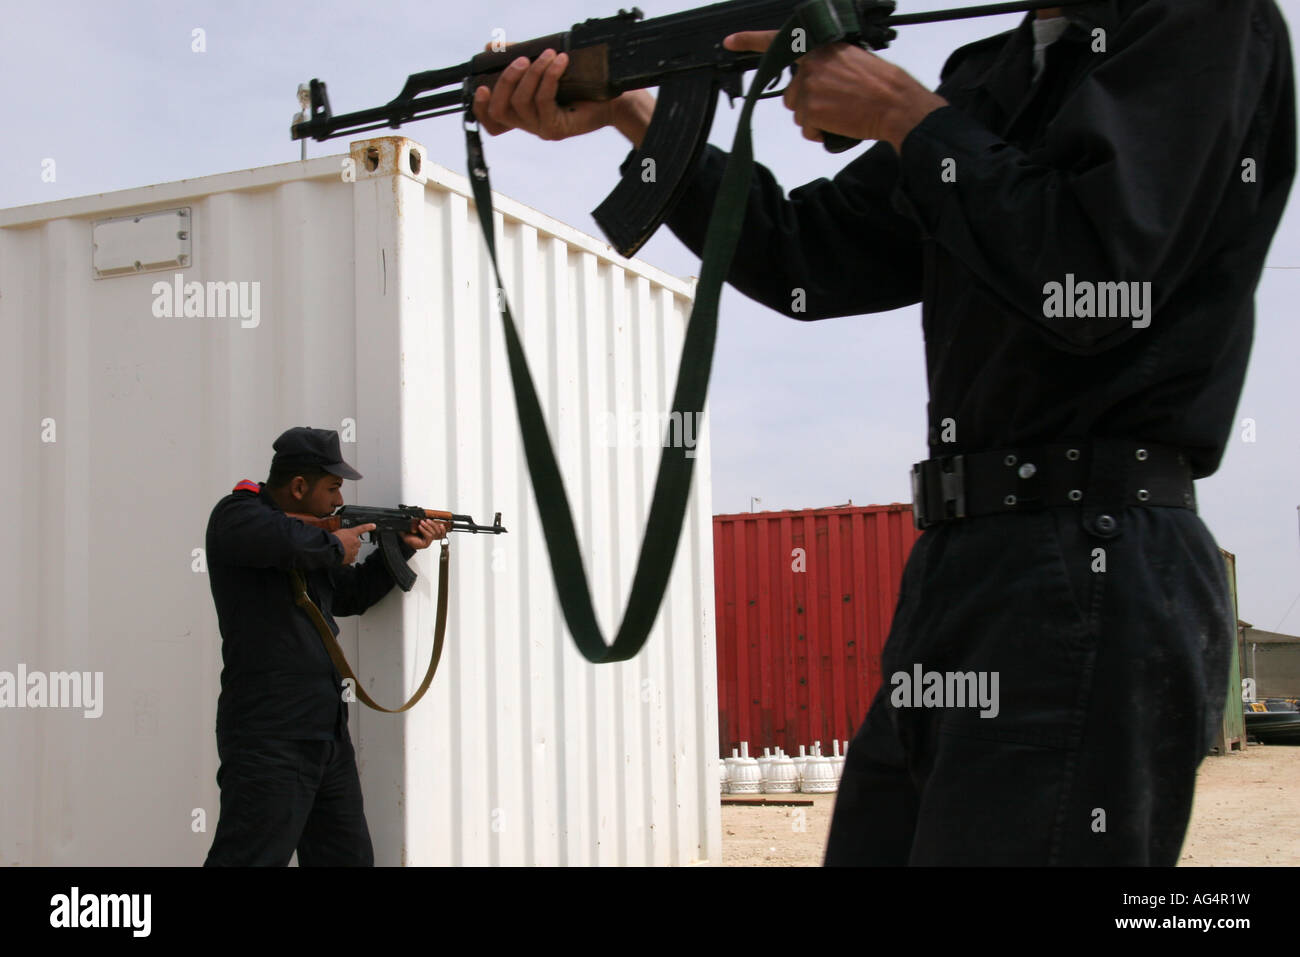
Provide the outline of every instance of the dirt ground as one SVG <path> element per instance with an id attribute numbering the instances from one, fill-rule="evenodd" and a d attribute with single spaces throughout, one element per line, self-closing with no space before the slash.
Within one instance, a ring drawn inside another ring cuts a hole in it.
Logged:
<path id="1" fill-rule="evenodd" d="M 1300 746 L 1251 745 L 1246 750 L 1206 759 L 1200 767 L 1191 823 L 1179 863 L 1186 866 L 1300 866 Z M 722 807 L 723 866 L 820 866 L 835 796 L 794 794 L 787 797 L 815 801 L 810 807 Z M 783 795 L 766 795 L 775 800 Z"/>

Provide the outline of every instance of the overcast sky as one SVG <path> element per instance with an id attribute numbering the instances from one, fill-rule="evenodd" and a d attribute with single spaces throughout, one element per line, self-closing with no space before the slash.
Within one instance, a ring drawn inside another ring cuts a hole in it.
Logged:
<path id="1" fill-rule="evenodd" d="M 201 2 L 5 4 L 0 33 L 0 82 L 6 149 L 0 152 L 0 209 L 292 161 L 300 151 L 287 135 L 300 81 L 326 79 L 335 113 L 379 105 L 395 96 L 407 74 L 468 60 L 500 27 L 509 41 L 554 33 L 588 17 L 613 15 L 626 0 L 585 0 L 367 3 Z M 880 315 L 801 323 L 780 317 L 729 289 L 724 292 L 710 405 L 715 513 L 762 509 L 910 501 L 909 465 L 926 456 L 925 383 L 919 306 Z M 1293 196 L 1260 287 L 1254 352 L 1237 420 L 1255 420 L 1256 441 L 1233 438 L 1219 473 L 1197 485 L 1202 515 L 1221 545 L 1237 555 L 1242 617 L 1260 627 L 1300 634 L 1300 431 L 1297 427 L 1296 357 L 1300 354 L 1300 232 Z M 589 213 L 613 186 L 628 144 L 608 130 L 566 143 L 544 143 L 517 131 L 486 142 L 494 188 L 597 237 L 602 235 Z M 755 152 L 788 189 L 834 172 L 857 152 L 836 157 L 802 138 L 779 100 L 768 100 L 755 111 Z M 1016 27 L 1019 14 L 907 29 L 884 55 L 933 88 L 947 53 L 964 43 Z M 425 144 L 432 159 L 463 174 L 466 160 L 460 123 L 450 115 L 406 127 L 403 133 Z M 665 228 L 639 253 L 642 258 L 681 277 L 698 274 L 698 260 Z M 722 104 L 711 140 L 728 149 L 737 114 Z M 681 0 L 638 0 L 648 18 L 691 8 Z M 911 12 L 962 5 L 961 0 L 901 0 L 899 9 Z M 346 152 L 346 139 L 308 145 L 309 157 Z M 1298 21 L 1300 0 L 1278 0 L 1290 23 Z M 42 161 L 56 159 L 57 181 L 41 182 Z M 203 30 L 204 52 L 193 51 L 195 30 Z"/>

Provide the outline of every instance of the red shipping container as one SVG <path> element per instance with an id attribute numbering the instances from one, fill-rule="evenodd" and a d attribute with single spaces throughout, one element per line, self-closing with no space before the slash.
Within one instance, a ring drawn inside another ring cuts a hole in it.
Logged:
<path id="1" fill-rule="evenodd" d="M 903 567 L 920 532 L 914 529 L 911 504 L 717 515 L 713 518 L 720 752 L 724 757 L 746 740 L 753 754 L 778 745 L 791 754 L 819 739 L 828 754 L 833 740 L 852 739 L 882 681 L 880 657 L 896 605 Z"/>

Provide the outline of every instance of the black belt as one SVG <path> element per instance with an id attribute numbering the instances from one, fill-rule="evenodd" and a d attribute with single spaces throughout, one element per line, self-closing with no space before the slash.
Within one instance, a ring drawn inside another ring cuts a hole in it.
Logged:
<path id="1" fill-rule="evenodd" d="M 919 529 L 967 517 L 1075 505 L 1097 513 L 1099 532 L 1112 530 L 1114 518 L 1100 512 L 1135 505 L 1196 508 L 1193 478 L 1185 453 L 1177 449 L 1137 441 L 1090 440 L 1033 447 L 942 456 L 917 463 L 912 469 L 915 526 Z"/>

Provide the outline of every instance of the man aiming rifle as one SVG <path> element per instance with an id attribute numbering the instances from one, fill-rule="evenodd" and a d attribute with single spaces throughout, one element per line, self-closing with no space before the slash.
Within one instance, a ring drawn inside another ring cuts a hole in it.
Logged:
<path id="1" fill-rule="evenodd" d="M 836 42 L 804 55 L 783 100 L 807 140 L 833 134 L 878 142 L 838 172 L 785 193 L 768 170 L 756 165 L 729 283 L 755 300 L 801 321 L 879 312 L 921 301 L 929 386 L 929 459 L 913 468 L 916 520 L 925 530 L 910 555 L 883 660 L 885 682 L 849 748 L 827 847 L 827 864 L 1173 865 L 1179 859 L 1198 767 L 1221 721 L 1235 623 L 1218 547 L 1196 512 L 1193 482 L 1217 471 L 1232 427 L 1253 337 L 1254 292 L 1293 180 L 1295 161 L 1294 81 L 1287 28 L 1273 0 L 1099 0 L 1027 15 L 1016 30 L 966 45 L 949 56 L 935 92 L 860 46 Z M 639 88 L 605 102 L 555 103 L 565 54 L 516 60 L 473 100 L 476 118 L 493 135 L 518 127 L 552 141 L 612 125 L 637 147 L 654 115 L 655 99 Z M 728 157 L 710 144 L 665 222 L 699 254 Z M 923 701 L 894 684 L 915 670 L 948 675 L 998 675 L 1001 699 L 991 718 L 947 700 Z M 728 50 L 765 51 L 771 32 L 726 36 Z M 793 290 L 804 289 L 804 311 L 792 311 Z"/>
<path id="2" fill-rule="evenodd" d="M 343 682 L 310 617 L 296 604 L 290 578 L 298 572 L 327 625 L 336 632 L 332 616 L 360 615 L 394 587 L 395 578 L 380 549 L 355 566 L 363 535 L 376 529 L 375 523 L 338 528 L 332 533 L 289 516 L 293 513 L 325 518 L 342 505 L 341 481 L 363 477 L 342 459 L 336 431 L 293 427 L 279 436 L 266 483 L 242 482 L 214 508 L 208 524 L 206 546 L 210 582 L 223 640 L 223 667 L 216 728 L 219 757 L 220 817 L 205 866 L 287 865 L 296 849 L 300 866 L 373 866 L 373 850 L 363 811 L 361 788 L 348 728 Z M 446 535 L 451 523 L 426 519 L 399 537 L 402 560 Z"/>

